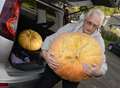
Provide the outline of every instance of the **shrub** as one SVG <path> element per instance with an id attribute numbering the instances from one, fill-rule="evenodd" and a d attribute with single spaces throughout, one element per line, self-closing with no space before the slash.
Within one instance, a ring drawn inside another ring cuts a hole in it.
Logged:
<path id="1" fill-rule="evenodd" d="M 102 37 L 103 37 L 105 41 L 105 45 L 108 45 L 110 41 L 119 41 L 120 39 L 120 37 L 115 33 L 109 30 L 105 30 L 103 27 L 101 30 Z"/>

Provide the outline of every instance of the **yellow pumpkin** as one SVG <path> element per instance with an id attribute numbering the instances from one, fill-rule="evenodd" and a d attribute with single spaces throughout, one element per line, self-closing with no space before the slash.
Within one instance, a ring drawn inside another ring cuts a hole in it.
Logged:
<path id="1" fill-rule="evenodd" d="M 49 51 L 50 52 L 53 54 L 56 60 L 60 65 L 56 70 L 54 70 L 56 74 L 57 74 L 63 78 L 64 79 L 72 81 L 79 81 L 83 79 L 86 79 L 88 77 L 85 73 L 83 69 L 83 64 L 89 64 L 91 66 L 95 64 L 99 67 L 98 68 L 101 66 L 102 58 L 101 60 L 102 56 L 102 51 L 98 43 L 95 39 L 88 35 L 83 33 L 73 32 L 75 33 L 63 33 L 61 34 L 57 37 L 56 38 L 51 45 Z"/>
<path id="2" fill-rule="evenodd" d="M 25 30 L 21 32 L 20 33 L 18 37 L 18 41 L 21 47 L 22 47 L 27 50 L 32 51 L 34 51 L 40 49 L 40 48 L 42 44 L 42 38 L 38 32 L 37 34 L 37 32 L 30 29 L 26 30 Z"/>

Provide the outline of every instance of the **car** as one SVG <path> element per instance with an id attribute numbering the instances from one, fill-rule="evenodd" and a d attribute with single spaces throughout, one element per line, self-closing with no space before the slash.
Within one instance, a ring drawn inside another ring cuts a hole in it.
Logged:
<path id="1" fill-rule="evenodd" d="M 110 42 L 108 45 L 108 50 L 112 52 L 118 56 L 120 56 L 120 41 L 115 41 L 117 42 Z"/>

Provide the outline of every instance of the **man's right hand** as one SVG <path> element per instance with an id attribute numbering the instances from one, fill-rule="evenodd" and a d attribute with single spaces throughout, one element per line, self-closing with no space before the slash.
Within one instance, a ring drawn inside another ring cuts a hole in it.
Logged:
<path id="1" fill-rule="evenodd" d="M 59 65 L 56 61 L 54 55 L 52 53 L 45 50 L 43 50 L 42 53 L 42 55 L 47 63 L 51 69 L 56 70 L 57 69 Z"/>

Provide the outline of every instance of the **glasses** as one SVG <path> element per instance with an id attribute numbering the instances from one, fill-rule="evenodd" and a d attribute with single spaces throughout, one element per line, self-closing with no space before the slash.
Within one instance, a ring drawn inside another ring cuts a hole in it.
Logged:
<path id="1" fill-rule="evenodd" d="M 91 22 L 92 21 L 85 20 L 85 23 L 88 25 L 93 25 L 91 26 L 95 29 L 98 29 L 99 27 L 99 25 L 97 25 Z"/>

